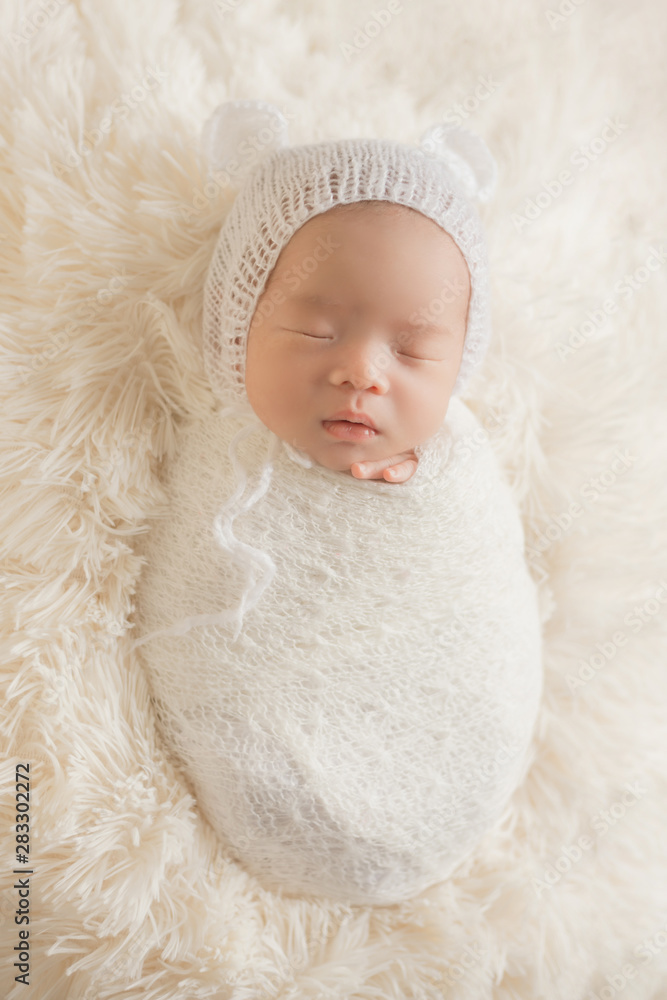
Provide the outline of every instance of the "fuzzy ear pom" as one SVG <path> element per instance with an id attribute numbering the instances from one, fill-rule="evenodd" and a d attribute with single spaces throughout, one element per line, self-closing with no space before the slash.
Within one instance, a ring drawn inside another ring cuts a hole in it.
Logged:
<path id="1" fill-rule="evenodd" d="M 265 102 L 252 100 L 228 101 L 218 106 L 204 124 L 201 135 L 201 146 L 209 163 L 211 171 L 224 171 L 237 180 L 243 179 L 251 169 L 267 156 L 288 143 L 288 124 L 286 118 L 276 106 Z"/>
<path id="2" fill-rule="evenodd" d="M 495 190 L 498 173 L 497 164 L 483 139 L 474 132 L 454 126 L 434 125 L 425 131 L 420 139 L 421 148 L 427 153 L 435 156 L 444 162 L 451 173 L 457 179 L 468 199 L 485 202 L 491 199 Z"/>

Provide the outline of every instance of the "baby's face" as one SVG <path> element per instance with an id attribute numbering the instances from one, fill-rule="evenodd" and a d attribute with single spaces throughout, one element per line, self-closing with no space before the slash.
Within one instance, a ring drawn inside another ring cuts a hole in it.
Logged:
<path id="1" fill-rule="evenodd" d="M 408 208 L 380 203 L 363 209 L 339 206 L 313 218 L 298 230 L 283 249 L 258 303 L 249 329 L 245 380 L 248 399 L 255 413 L 270 430 L 326 468 L 348 472 L 354 462 L 385 459 L 408 452 L 434 434 L 443 423 L 462 357 L 471 284 L 465 259 L 452 239 L 435 222 Z M 334 420 L 340 412 L 348 410 L 374 426 Z"/>

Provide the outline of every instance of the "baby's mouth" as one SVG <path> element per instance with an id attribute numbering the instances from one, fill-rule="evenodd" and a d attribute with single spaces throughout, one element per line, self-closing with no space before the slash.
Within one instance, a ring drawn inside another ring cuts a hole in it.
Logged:
<path id="1" fill-rule="evenodd" d="M 341 440 L 359 441 L 360 440 L 369 440 L 377 436 L 378 432 L 365 423 L 339 419 L 337 420 L 323 420 L 322 424 L 325 430 L 332 436 Z"/>

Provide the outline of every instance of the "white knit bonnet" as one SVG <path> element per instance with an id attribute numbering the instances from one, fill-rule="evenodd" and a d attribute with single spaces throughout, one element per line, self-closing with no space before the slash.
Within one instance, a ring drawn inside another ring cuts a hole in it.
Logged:
<path id="1" fill-rule="evenodd" d="M 497 166 L 484 141 L 472 132 L 452 126 L 434 125 L 421 135 L 419 147 L 383 139 L 347 139 L 290 147 L 287 140 L 288 122 L 278 107 L 259 101 L 233 101 L 220 105 L 204 125 L 201 142 L 214 180 L 240 188 L 219 234 L 205 285 L 203 309 L 203 347 L 205 368 L 214 393 L 225 405 L 219 416 L 243 416 L 244 425 L 231 442 L 229 453 L 237 478 L 235 492 L 214 520 L 216 542 L 254 577 L 237 609 L 221 609 L 220 614 L 193 616 L 169 631 L 180 635 L 194 626 L 234 621 L 238 637 L 244 613 L 255 605 L 274 575 L 275 566 L 268 554 L 238 540 L 231 529 L 235 518 L 255 504 L 270 486 L 274 461 L 281 447 L 293 461 L 309 469 L 315 463 L 307 454 L 269 432 L 270 446 L 255 489 L 243 500 L 248 475 L 238 457 L 237 446 L 247 435 L 264 426 L 249 403 L 245 388 L 245 367 L 248 330 L 258 301 L 281 252 L 296 231 L 309 220 L 335 206 L 370 200 L 399 204 L 423 213 L 452 237 L 465 258 L 470 275 L 471 293 L 462 360 L 452 394 L 460 394 L 473 372 L 481 365 L 491 336 L 487 253 L 483 229 L 472 202 L 489 200 L 496 186 Z M 421 462 L 429 459 L 429 440 L 414 447 Z M 435 299 L 428 307 L 435 317 L 444 302 Z"/>
<path id="2" fill-rule="evenodd" d="M 460 394 L 473 372 L 481 365 L 490 339 L 488 267 L 484 232 L 471 200 L 487 201 L 495 190 L 497 166 L 482 138 L 464 129 L 435 125 L 422 135 L 419 147 L 381 139 L 346 139 L 292 147 L 287 146 L 287 121 L 278 108 L 258 101 L 234 101 L 219 106 L 204 127 L 202 141 L 212 167 L 243 183 L 220 233 L 206 281 L 204 300 L 203 348 L 207 374 L 215 394 L 227 403 L 248 403 L 244 383 L 247 336 L 254 310 L 283 247 L 306 222 L 333 207 L 368 200 L 385 201 L 415 209 L 435 222 L 452 237 L 466 260 L 471 280 L 471 295 L 462 360 L 452 394 Z M 438 298 L 427 307 L 435 315 L 444 306 Z"/>

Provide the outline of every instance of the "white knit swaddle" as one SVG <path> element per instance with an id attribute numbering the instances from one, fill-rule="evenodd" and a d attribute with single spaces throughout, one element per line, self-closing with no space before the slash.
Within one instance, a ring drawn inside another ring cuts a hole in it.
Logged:
<path id="1" fill-rule="evenodd" d="M 233 624 L 197 627 L 184 635 L 155 637 L 141 647 L 165 740 L 181 758 L 203 814 L 244 865 L 267 888 L 364 904 L 392 904 L 446 878 L 501 815 L 529 765 L 531 739 L 542 687 L 541 636 L 536 590 L 523 558 L 523 531 L 513 498 L 476 418 L 458 398 L 452 396 L 445 423 L 412 479 L 403 484 L 360 479 L 316 465 L 305 469 L 283 447 L 278 450 L 268 491 L 233 523 L 237 539 L 270 554 L 277 569 L 274 578 L 245 618 L 237 639 Z M 148 560 L 140 580 L 137 605 L 138 636 L 167 627 L 189 616 L 235 607 L 248 586 L 247 573 L 216 542 L 210 525 L 236 483 L 227 450 L 242 421 L 213 415 L 184 429 L 163 481 L 171 503 L 170 517 L 155 524 L 138 549 Z M 238 446 L 250 489 L 254 489 L 272 434 L 260 425 Z"/>

